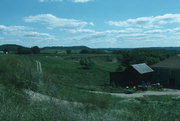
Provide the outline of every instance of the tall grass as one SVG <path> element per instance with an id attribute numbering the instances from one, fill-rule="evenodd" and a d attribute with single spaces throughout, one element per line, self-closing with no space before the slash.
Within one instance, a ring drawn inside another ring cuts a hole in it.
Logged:
<path id="1" fill-rule="evenodd" d="M 107 82 L 102 80 L 108 80 L 108 69 L 113 69 L 110 65 L 105 63 L 97 64 L 95 68 L 91 70 L 78 69 L 79 65 L 73 61 L 67 61 L 55 56 L 49 57 L 43 55 L 33 56 L 35 55 L 22 56 L 8 55 L 0 56 L 0 121 L 180 121 L 180 109 L 179 111 L 180 104 L 180 99 L 169 96 L 148 96 L 141 98 L 130 99 L 114 97 L 110 95 L 97 94 L 93 94 L 85 90 L 81 90 L 74 86 L 86 87 L 88 90 L 88 87 L 101 88 L 98 86 Z M 29 88 L 37 91 L 47 95 L 50 95 L 59 99 L 67 100 L 70 102 L 77 102 L 83 105 L 79 107 L 74 105 L 68 104 L 58 104 L 50 101 L 50 102 L 43 101 L 41 102 L 35 102 L 30 99 L 23 91 L 24 88 Z M 43 76 L 36 73 L 36 64 L 33 60 L 37 60 L 41 61 L 43 69 Z M 39 85 L 38 79 L 42 81 L 42 85 Z M 73 86 L 61 85 L 63 84 L 70 84 Z"/>
<path id="2" fill-rule="evenodd" d="M 35 89 L 34 78 L 36 78 L 35 71 L 35 62 L 33 65 L 32 61 L 21 58 L 17 58 L 20 56 L 8 55 L 1 55 L 0 58 L 0 83 L 5 85 L 8 86 L 13 86 L 17 88 L 30 88 L 34 86 Z"/>
<path id="3" fill-rule="evenodd" d="M 3 121 L 179 121 L 180 118 L 179 113 L 180 113 L 179 108 L 180 104 L 179 103 L 180 99 L 174 99 L 170 96 L 163 96 L 159 97 L 153 96 L 148 96 L 144 98 L 128 99 L 113 99 L 115 98 L 110 96 L 96 95 L 92 95 L 86 96 L 81 100 L 85 104 L 81 107 L 77 107 L 73 105 L 68 105 L 58 104 L 51 102 L 32 102 L 27 95 L 20 91 L 15 88 L 9 88 L 0 85 L 0 120 Z M 98 106 L 100 103 L 100 107 Z"/>

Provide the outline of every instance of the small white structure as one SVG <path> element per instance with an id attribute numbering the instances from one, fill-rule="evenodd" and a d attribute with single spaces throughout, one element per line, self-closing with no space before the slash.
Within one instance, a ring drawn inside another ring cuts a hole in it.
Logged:
<path id="1" fill-rule="evenodd" d="M 2 51 L 0 51 L 0 54 L 4 54 L 4 52 Z"/>
<path id="2" fill-rule="evenodd" d="M 5 51 L 0 51 L 0 54 L 9 54 L 9 52 Z"/>

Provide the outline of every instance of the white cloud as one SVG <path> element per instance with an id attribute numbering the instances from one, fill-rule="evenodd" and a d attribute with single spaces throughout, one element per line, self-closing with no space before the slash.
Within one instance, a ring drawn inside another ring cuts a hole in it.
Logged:
<path id="1" fill-rule="evenodd" d="M 64 0 L 37 0 L 40 2 L 62 2 Z"/>
<path id="2" fill-rule="evenodd" d="M 93 1 L 91 0 L 72 0 L 73 2 L 78 3 L 83 3 Z"/>
<path id="3" fill-rule="evenodd" d="M 180 44 L 180 28 L 176 28 L 160 29 L 154 29 L 148 30 L 150 29 L 137 28 L 139 29 L 133 28 L 125 28 L 127 29 L 116 30 L 96 31 L 91 32 L 93 33 L 88 33 L 81 35 L 77 36 L 73 36 L 65 38 L 63 38 L 61 39 L 65 41 L 63 42 L 67 42 L 70 44 L 72 43 L 76 45 L 87 45 L 91 47 L 144 47 L 171 46 L 179 46 Z"/>
<path id="4" fill-rule="evenodd" d="M 28 31 L 32 29 L 30 27 L 20 26 L 10 26 L 0 25 L 0 33 L 1 33 L 6 36 L 12 36 L 17 37 L 21 39 L 33 39 L 48 40 L 55 40 L 56 38 L 54 36 L 47 33 L 38 33 L 40 32 Z"/>
<path id="5" fill-rule="evenodd" d="M 88 25 L 91 25 L 92 27 L 93 23 L 92 22 L 88 23 L 88 22 L 78 20 L 72 19 L 59 18 L 51 14 L 40 14 L 38 15 L 26 17 L 24 18 L 25 22 L 31 22 L 38 23 L 42 24 L 47 25 L 47 28 L 52 29 L 56 28 L 65 29 L 73 29 L 82 28 Z"/>
<path id="6" fill-rule="evenodd" d="M 134 19 L 130 19 L 123 21 L 109 21 L 107 22 L 109 25 L 121 27 L 133 27 L 148 28 L 157 28 L 163 26 L 161 25 L 176 23 L 180 23 L 180 14 L 164 14 L 166 15 L 159 16 L 143 17 L 138 18 Z"/>
<path id="7" fill-rule="evenodd" d="M 33 31 L 33 29 L 29 27 L 23 26 L 10 26 L 0 25 L 0 35 L 6 35 L 16 37 L 17 40 L 34 40 L 36 41 L 31 41 L 31 45 L 36 44 L 46 46 L 52 45 L 52 46 L 60 44 L 62 46 L 67 45 L 86 45 L 92 47 L 131 47 L 166 46 L 180 46 L 180 27 L 172 27 L 179 25 L 180 21 L 180 14 L 166 14 L 162 16 L 148 17 L 144 17 L 133 19 L 129 19 L 125 21 L 116 22 L 114 21 L 109 21 L 108 24 L 116 26 L 124 27 L 120 29 L 107 30 L 99 31 L 87 28 L 90 26 L 94 26 L 94 23 L 73 19 L 60 18 L 55 16 L 51 14 L 40 14 L 33 16 L 26 17 L 23 19 L 27 22 L 39 23 L 43 25 L 49 29 L 57 29 L 62 30 L 59 35 L 56 31 L 46 30 L 48 32 L 55 32 L 56 37 L 48 33 L 42 33 Z M 9 40 L 12 38 L 6 38 L 6 36 L 2 36 L 2 39 L 0 36 L 0 40 Z M 42 41 L 46 39 L 46 42 Z M 172 26 L 168 24 L 173 24 Z"/>
<path id="8" fill-rule="evenodd" d="M 26 38 L 31 39 L 35 39 L 38 40 L 36 39 L 45 40 L 55 40 L 57 39 L 53 36 L 47 33 L 31 32 L 23 32 L 22 35 L 22 37 L 28 39 Z"/>
<path id="9" fill-rule="evenodd" d="M 178 26 L 177 28 L 173 28 L 163 29 L 155 29 L 144 31 L 144 33 L 149 34 L 169 34 L 167 33 L 175 34 L 180 33 L 180 29 Z"/>
<path id="10" fill-rule="evenodd" d="M 7 32 L 14 31 L 18 31 L 32 29 L 30 27 L 20 26 L 10 26 L 0 25 L 0 31 L 9 31 Z"/>
<path id="11" fill-rule="evenodd" d="M 81 34 L 94 33 L 95 31 L 94 30 L 86 29 L 68 29 L 64 31 L 68 31 L 66 32 L 73 34 Z"/>
<path id="12" fill-rule="evenodd" d="M 94 0 L 37 0 L 42 3 L 45 2 L 56 2 L 69 1 L 76 3 L 84 3 L 89 2 Z"/>

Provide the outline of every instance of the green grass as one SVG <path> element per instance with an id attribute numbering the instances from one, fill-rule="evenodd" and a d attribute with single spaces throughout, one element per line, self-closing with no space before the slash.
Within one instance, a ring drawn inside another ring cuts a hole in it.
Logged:
<path id="1" fill-rule="evenodd" d="M 85 104 L 81 107 L 77 107 L 72 105 L 58 105 L 54 103 L 50 102 L 31 102 L 28 97 L 28 96 L 24 94 L 21 90 L 18 90 L 14 88 L 6 88 L 1 85 L 0 88 L 0 120 L 7 121 L 51 121 L 49 120 L 58 121 L 115 121 L 179 121 L 180 118 L 179 113 L 180 99 L 175 99 L 170 96 L 148 96 L 144 98 L 126 99 L 121 98 L 117 98 L 107 95 L 100 95 L 80 93 L 79 101 Z M 74 95 L 78 96 L 77 94 Z"/>
<path id="2" fill-rule="evenodd" d="M 62 56 L 51 56 L 45 57 L 47 56 L 42 56 L 34 59 L 39 60 L 42 64 L 44 75 L 49 76 L 50 79 L 56 82 L 64 83 L 73 85 L 88 86 L 98 86 L 109 83 L 109 72 L 115 70 L 118 64 L 106 62 L 101 63 L 95 62 L 95 67 L 89 70 L 83 69 L 81 67 L 79 63 L 79 62 L 71 60 L 64 60 Z"/>
<path id="3" fill-rule="evenodd" d="M 146 96 L 142 98 L 138 98 L 130 99 L 114 97 L 110 95 L 94 94 L 87 91 L 92 90 L 112 92 L 120 92 L 124 90 L 121 88 L 116 88 L 108 86 L 109 80 L 109 72 L 116 70 L 117 64 L 111 62 L 95 60 L 95 66 L 89 70 L 80 68 L 80 66 L 78 62 L 71 59 L 67 59 L 66 56 L 61 55 L 46 54 L 38 55 L 1 55 L 0 58 L 0 115 L 0 121 L 179 121 L 180 119 L 180 99 L 176 98 L 172 96 Z M 35 102 L 31 101 L 29 97 L 22 91 L 25 88 L 29 88 L 37 92 L 55 97 L 59 99 L 67 100 L 71 102 L 78 102 L 83 104 L 82 106 L 78 107 L 74 105 L 68 105 L 56 104 L 52 102 Z M 36 71 L 36 65 L 35 60 L 42 62 L 43 75 L 39 75 Z M 39 83 L 40 80 L 42 84 Z"/>

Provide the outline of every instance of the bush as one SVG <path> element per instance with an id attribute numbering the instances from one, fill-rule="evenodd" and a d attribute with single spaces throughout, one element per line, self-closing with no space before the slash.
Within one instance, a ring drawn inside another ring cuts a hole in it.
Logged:
<path id="1" fill-rule="evenodd" d="M 80 54 L 88 54 L 90 51 L 87 49 L 82 49 L 80 52 Z"/>
<path id="2" fill-rule="evenodd" d="M 120 64 L 119 64 L 117 69 L 116 70 L 116 71 L 120 71 L 124 70 L 123 66 Z"/>
<path id="3" fill-rule="evenodd" d="M 72 50 L 66 50 L 67 55 L 68 54 L 71 54 Z"/>
<path id="4" fill-rule="evenodd" d="M 40 52 L 40 48 L 37 46 L 33 46 L 35 47 L 31 47 L 31 50 L 33 54 L 39 54 Z"/>
<path id="5" fill-rule="evenodd" d="M 79 62 L 82 67 L 82 68 L 86 69 L 90 69 L 94 66 L 94 62 L 90 59 L 86 58 L 81 58 Z"/>

